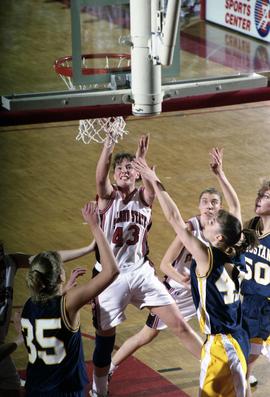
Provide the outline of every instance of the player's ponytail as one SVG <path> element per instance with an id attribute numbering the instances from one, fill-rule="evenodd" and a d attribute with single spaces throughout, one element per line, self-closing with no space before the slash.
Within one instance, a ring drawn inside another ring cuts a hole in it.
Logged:
<path id="1" fill-rule="evenodd" d="M 254 231 L 250 229 L 242 229 L 241 222 L 235 216 L 231 214 L 227 211 L 222 209 L 223 210 L 219 210 L 217 217 L 217 221 L 220 225 L 221 231 L 223 238 L 223 249 L 228 255 L 233 256 L 238 253 L 244 252 L 248 249 L 253 248 L 258 244 L 258 240 Z"/>
<path id="2" fill-rule="evenodd" d="M 246 250 L 255 248 L 259 243 L 257 236 L 254 230 L 250 229 L 243 229 L 242 232 L 242 237 L 239 244 L 237 244 L 236 248 L 238 252 L 245 252 Z"/>
<path id="3" fill-rule="evenodd" d="M 56 295 L 59 291 L 59 287 L 61 283 L 61 278 L 62 264 L 60 256 L 57 252 L 50 251 L 46 252 L 43 252 L 35 256 L 32 261 L 29 270 L 27 277 L 27 284 L 31 291 L 32 299 L 36 301 L 45 301 L 51 298 Z"/>

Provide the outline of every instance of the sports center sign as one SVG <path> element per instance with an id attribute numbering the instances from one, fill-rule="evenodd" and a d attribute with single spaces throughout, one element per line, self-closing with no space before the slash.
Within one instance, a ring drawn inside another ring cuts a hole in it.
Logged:
<path id="1" fill-rule="evenodd" d="M 270 0 L 206 0 L 206 20 L 216 23 L 225 27 L 270 43 Z"/>

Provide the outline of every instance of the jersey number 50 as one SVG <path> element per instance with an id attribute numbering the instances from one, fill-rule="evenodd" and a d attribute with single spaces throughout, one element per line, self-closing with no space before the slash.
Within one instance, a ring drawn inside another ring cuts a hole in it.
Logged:
<path id="1" fill-rule="evenodd" d="M 28 319 L 22 318 L 21 321 L 22 327 L 26 332 L 26 344 L 29 350 L 29 362 L 33 364 L 38 357 L 43 360 L 46 365 L 60 364 L 65 357 L 66 353 L 64 343 L 55 337 L 52 336 L 48 337 L 44 337 L 44 331 L 48 330 L 61 329 L 61 318 L 53 319 L 39 319 L 35 320 L 35 330 L 32 325 Z M 42 350 L 37 350 L 37 349 L 33 342 L 35 339 L 41 347 Z M 49 355 L 46 351 L 47 348 L 54 352 Z"/>
<path id="2" fill-rule="evenodd" d="M 270 267 L 267 263 L 259 262 L 255 262 L 254 264 L 252 259 L 246 257 L 245 259 L 246 261 L 247 267 L 247 272 L 245 276 L 245 279 L 249 280 L 253 278 L 256 282 L 257 283 L 261 285 L 268 285 L 270 281 Z"/>

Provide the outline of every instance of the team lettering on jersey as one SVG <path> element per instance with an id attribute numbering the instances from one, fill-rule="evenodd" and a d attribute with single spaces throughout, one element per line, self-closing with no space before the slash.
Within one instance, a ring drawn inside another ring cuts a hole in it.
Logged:
<path id="1" fill-rule="evenodd" d="M 247 252 L 253 253 L 253 254 L 258 256 L 264 259 L 269 262 L 270 262 L 270 250 L 269 248 L 265 246 L 260 244 L 260 245 L 255 248 L 247 250 Z"/>
<path id="2" fill-rule="evenodd" d="M 117 211 L 116 213 L 116 217 L 114 218 L 113 223 L 114 227 L 119 223 L 130 222 L 135 223 L 141 225 L 145 228 L 147 225 L 147 220 L 146 216 L 145 216 L 139 212 L 134 210 L 130 210 L 126 209 L 126 210 Z"/>

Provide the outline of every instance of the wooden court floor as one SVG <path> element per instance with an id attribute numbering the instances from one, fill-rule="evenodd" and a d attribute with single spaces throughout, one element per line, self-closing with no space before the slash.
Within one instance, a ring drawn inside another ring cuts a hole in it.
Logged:
<path id="1" fill-rule="evenodd" d="M 1 127 L 0 132 L 0 181 L 1 189 L 0 212 L 0 238 L 4 239 L 8 252 L 17 251 L 35 253 L 45 249 L 69 249 L 87 244 L 91 238 L 87 226 L 83 224 L 80 209 L 86 201 L 95 197 L 95 168 L 101 147 L 96 143 L 85 145 L 76 141 L 77 122 L 71 122 L 9 127 Z M 128 150 L 135 152 L 140 134 L 150 133 L 151 139 L 148 157 L 149 163 L 156 165 L 158 174 L 177 203 L 185 218 L 197 213 L 198 196 L 201 190 L 210 186 L 218 187 L 215 178 L 209 170 L 209 150 L 214 146 L 224 147 L 224 170 L 239 194 L 244 219 L 253 215 L 254 199 L 262 177 L 269 177 L 270 161 L 269 153 L 270 149 L 270 101 L 251 104 L 211 109 L 163 114 L 154 118 L 130 118 L 127 122 L 128 135 L 117 144 L 116 151 Z M 169 370 L 161 374 L 192 397 L 197 395 L 199 364 L 168 331 L 163 331 L 154 342 L 137 352 L 135 356 L 154 370 Z M 153 226 L 149 235 L 150 253 L 158 271 L 161 258 L 174 235 L 162 214 L 157 202 L 153 209 Z M 127 320 L 119 327 L 116 344 L 119 346 L 125 339 L 139 330 L 143 325 L 147 315 L 146 311 L 140 312 L 130 306 L 127 311 Z M 258 362 L 255 371 L 260 384 L 254 392 L 254 397 L 267 397 L 269 393 L 269 363 L 262 357 Z M 25 270 L 18 270 L 14 291 L 14 310 L 20 307 L 29 295 L 25 285 Z M 86 307 L 82 311 L 82 331 L 94 335 L 94 330 L 91 323 L 90 309 Z M 69 273 L 74 266 L 81 265 L 87 267 L 89 277 L 95 257 L 90 256 L 66 265 Z M 19 369 L 25 368 L 27 359 L 25 349 L 21 346 L 13 355 L 14 361 Z M 93 344 L 86 339 L 84 346 L 86 358 L 90 360 Z M 11 323 L 8 340 L 12 340 L 15 334 Z M 197 330 L 197 322 L 193 319 L 192 323 Z M 179 366 L 182 370 L 168 371 Z"/>

